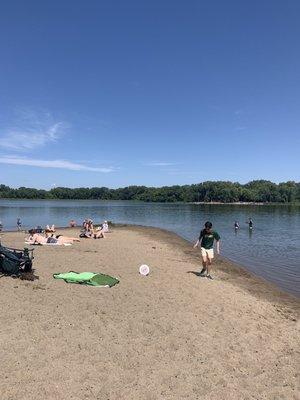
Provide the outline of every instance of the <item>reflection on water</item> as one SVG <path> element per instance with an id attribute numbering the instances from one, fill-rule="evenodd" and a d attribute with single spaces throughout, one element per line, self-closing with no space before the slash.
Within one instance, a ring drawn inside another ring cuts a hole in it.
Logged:
<path id="1" fill-rule="evenodd" d="M 64 201 L 0 200 L 0 217 L 5 229 L 15 229 L 17 216 L 21 218 L 23 225 L 27 228 L 39 225 L 54 224 L 58 226 L 66 226 L 71 219 L 75 219 L 80 224 L 85 217 L 90 217 L 96 222 L 101 222 L 105 219 L 118 223 L 127 223 L 161 227 L 175 232 L 189 240 L 195 240 L 204 222 L 209 219 L 222 237 L 222 254 L 234 261 L 243 265 L 249 270 L 275 283 L 282 288 L 300 296 L 300 206 L 254 206 L 177 204 L 146 203 L 119 201 Z M 254 228 L 250 230 L 247 223 L 250 216 L 254 222 Z M 239 221 L 240 229 L 234 230 L 234 221 Z"/>

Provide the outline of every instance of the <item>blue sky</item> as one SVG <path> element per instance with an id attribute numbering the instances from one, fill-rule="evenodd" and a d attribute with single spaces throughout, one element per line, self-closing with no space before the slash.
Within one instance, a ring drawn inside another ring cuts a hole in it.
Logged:
<path id="1" fill-rule="evenodd" d="M 296 0 L 225 1 L 148 1 L 132 0 L 122 1 L 12 0 L 2 4 L 0 18 L 0 182 L 14 187 L 27 186 L 39 188 L 93 186 L 121 187 L 134 184 L 153 186 L 196 183 L 206 180 L 227 180 L 245 182 L 254 179 L 269 179 L 273 181 L 300 180 L 300 23 L 300 3 Z"/>

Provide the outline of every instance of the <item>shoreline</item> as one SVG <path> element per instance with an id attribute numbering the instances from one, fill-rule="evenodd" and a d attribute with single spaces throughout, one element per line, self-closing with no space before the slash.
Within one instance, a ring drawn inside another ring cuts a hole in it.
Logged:
<path id="1" fill-rule="evenodd" d="M 157 228 L 121 224 L 112 228 L 106 239 L 84 239 L 70 246 L 34 246 L 34 273 L 40 278 L 32 282 L 1 275 L 0 286 L 1 315 L 0 356 L 5 376 L 0 382 L 0 391 L 3 399 L 34 400 L 41 397 L 46 400 L 59 399 L 113 400 L 128 399 L 153 400 L 201 399 L 205 400 L 265 398 L 270 399 L 294 399 L 298 389 L 299 307 L 300 301 L 222 258 L 216 257 L 212 281 L 196 276 L 201 267 L 200 252 L 193 249 L 188 241 L 171 232 Z M 68 271 L 105 273 L 118 278 L 120 283 L 111 289 L 64 283 L 53 279 L 53 274 Z M 23 247 L 25 234 L 17 232 L 5 234 L 3 245 L 10 247 Z M 149 264 L 150 274 L 144 278 L 138 271 L 140 264 Z M 78 228 L 64 228 L 56 232 L 70 232 L 70 236 L 78 236 Z"/>
<path id="2" fill-rule="evenodd" d="M 161 202 L 157 201 L 130 200 L 122 199 L 70 199 L 68 198 L 64 199 L 54 198 L 50 199 L 40 198 L 35 198 L 31 199 L 27 198 L 0 198 L 0 200 L 11 201 L 76 201 L 76 202 L 80 201 L 84 202 L 86 201 L 90 202 L 97 201 L 102 202 L 100 201 L 107 202 L 133 202 L 147 204 L 147 203 L 160 204 L 183 204 L 206 205 L 236 205 L 271 206 L 300 206 L 300 201 L 294 202 L 230 202 L 210 201 L 206 202 L 202 201 L 203 202 L 175 201 L 176 202 L 169 201 L 165 201 Z"/>
<path id="3" fill-rule="evenodd" d="M 259 290 L 262 294 L 264 285 L 268 288 L 268 296 L 272 294 L 270 298 L 274 298 L 277 296 L 283 298 L 287 296 L 300 302 L 300 298 L 293 293 L 282 289 L 274 283 L 248 270 L 246 266 L 241 265 L 222 255 L 220 255 L 215 257 L 214 263 L 218 262 L 224 273 L 227 269 L 232 272 L 233 275 L 240 275 L 248 279 L 252 279 L 255 289 L 259 286 Z M 171 243 L 173 238 L 176 238 L 180 240 L 192 250 L 192 242 L 176 233 L 169 230 L 158 227 L 124 223 L 114 223 L 110 222 L 110 227 L 118 229 L 130 229 L 140 231 L 144 231 L 145 233 L 153 231 L 154 234 L 156 230 L 166 237 L 169 237 Z M 14 230 L 8 231 L 0 231 L 0 243 L 1 241 L 1 236 L 6 233 L 27 234 L 29 230 L 22 230 L 20 231 Z M 57 226 L 55 231 L 62 230 L 60 231 L 76 230 L 81 229 L 81 227 Z M 194 255 L 196 255 L 198 262 L 200 258 L 200 251 L 193 250 Z M 179 247 L 180 243 L 178 243 Z"/>
<path id="4" fill-rule="evenodd" d="M 210 202 L 192 202 L 189 204 L 202 205 L 256 205 L 262 206 L 260 205 L 273 205 L 286 204 L 284 203 L 273 203 L 255 202 L 224 202 L 212 201 Z M 290 204 L 292 204 L 291 202 Z"/>
<path id="5" fill-rule="evenodd" d="M 285 302 L 290 300 L 300 304 L 300 298 L 293 293 L 283 290 L 274 283 L 267 280 L 262 277 L 251 272 L 245 266 L 241 265 L 222 255 L 219 255 L 214 258 L 213 268 L 218 267 L 218 271 L 225 275 L 222 277 L 226 280 L 230 281 L 234 284 L 235 280 L 237 277 L 236 283 L 254 295 L 261 295 L 265 294 L 266 299 L 273 301 L 280 299 Z M 159 232 L 161 235 L 160 241 L 162 239 L 170 244 L 183 249 L 199 263 L 199 268 L 200 270 L 201 258 L 200 251 L 192 249 L 192 242 L 174 232 L 158 227 L 124 223 L 110 223 L 111 229 L 125 230 L 127 229 L 132 231 L 141 232 L 151 236 L 157 236 Z M 56 231 L 72 231 L 82 229 L 79 227 L 60 226 L 62 227 L 56 227 Z M 0 232 L 0 243 L 3 233 L 22 235 L 20 234 L 27 234 L 28 231 L 22 230 L 21 231 L 14 230 L 10 231 Z M 36 246 L 30 246 L 34 248 Z"/>
<path id="6" fill-rule="evenodd" d="M 284 302 L 289 302 L 296 303 L 296 305 L 300 306 L 300 298 L 293 294 L 282 289 L 275 284 L 247 270 L 247 268 L 237 263 L 222 255 L 218 255 L 214 258 L 213 269 L 215 272 L 217 266 L 217 271 L 221 273 L 221 278 L 245 289 L 250 293 L 254 295 L 265 296 L 266 300 L 275 301 L 281 300 Z M 177 246 L 181 248 L 191 256 L 199 265 L 199 269 L 201 269 L 201 254 L 199 250 L 194 250 L 192 247 L 192 242 L 182 237 L 176 233 L 166 229 L 149 226 L 130 224 L 113 224 L 118 229 L 131 229 L 134 231 L 145 233 L 152 237 L 161 232 L 162 237 L 160 239 L 166 240 L 169 244 Z"/>

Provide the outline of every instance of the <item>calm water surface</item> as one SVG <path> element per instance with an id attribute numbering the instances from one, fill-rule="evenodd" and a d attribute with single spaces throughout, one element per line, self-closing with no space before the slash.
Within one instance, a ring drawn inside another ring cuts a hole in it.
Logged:
<path id="1" fill-rule="evenodd" d="M 20 217 L 24 228 L 29 228 L 38 225 L 54 224 L 58 226 L 66 226 L 72 217 L 80 224 L 84 218 L 89 217 L 99 223 L 106 219 L 118 223 L 137 224 L 164 228 L 175 232 L 189 240 L 195 240 L 199 234 L 200 229 L 206 220 L 211 220 L 222 238 L 221 251 L 224 256 L 244 266 L 250 271 L 276 284 L 283 289 L 300 297 L 300 206 L 262 206 L 210 205 L 146 203 L 119 201 L 72 201 L 20 200 L 0 200 L 0 219 L 7 230 L 16 228 L 16 219 Z M 249 217 L 253 217 L 254 225 L 253 232 L 250 232 L 245 222 Z M 236 234 L 233 227 L 235 219 L 240 222 L 241 228 Z"/>

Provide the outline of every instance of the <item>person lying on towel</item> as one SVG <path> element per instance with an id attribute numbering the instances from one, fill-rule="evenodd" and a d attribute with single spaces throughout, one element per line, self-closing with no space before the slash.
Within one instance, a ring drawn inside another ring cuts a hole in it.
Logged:
<path id="1" fill-rule="evenodd" d="M 81 239 L 59 235 L 55 235 L 57 236 L 52 235 L 48 237 L 46 237 L 40 234 L 36 233 L 32 233 L 26 241 L 29 244 L 35 245 L 36 244 L 44 245 L 45 244 L 55 244 L 60 245 L 67 244 L 71 244 L 75 241 L 79 242 L 80 240 Z"/>

